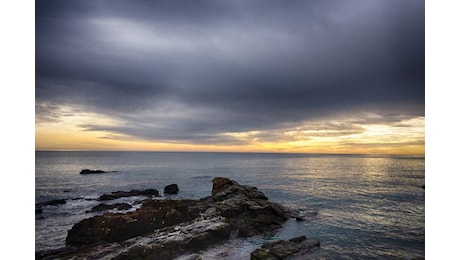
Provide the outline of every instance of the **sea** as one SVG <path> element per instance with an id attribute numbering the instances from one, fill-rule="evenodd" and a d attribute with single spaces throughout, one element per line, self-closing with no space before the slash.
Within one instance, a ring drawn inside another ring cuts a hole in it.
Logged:
<path id="1" fill-rule="evenodd" d="M 174 183 L 179 185 L 179 195 L 167 195 L 173 198 L 196 199 L 211 195 L 213 177 L 227 177 L 241 184 L 256 186 L 272 201 L 300 210 L 306 216 L 304 221 L 289 220 L 277 233 L 268 237 L 235 238 L 206 250 L 200 253 L 203 259 L 250 259 L 250 253 L 265 242 L 287 239 L 303 235 L 320 241 L 321 246 L 310 254 L 298 258 L 321 259 L 409 259 L 425 256 L 425 156 L 377 155 L 340 155 L 316 154 L 191 152 L 67 152 L 35 151 L 35 203 L 58 199 L 66 199 L 66 204 L 44 207 L 42 214 L 35 214 L 35 251 L 52 250 L 65 246 L 66 235 L 75 223 L 101 213 L 86 213 L 99 202 L 95 200 L 102 194 L 117 191 L 129 191 L 133 189 L 157 189 L 163 197 L 164 186 Z M 78 174 L 83 169 L 96 169 L 114 172 L 86 175 Z M 133 204 L 142 198 L 131 197 L 117 200 Z"/>

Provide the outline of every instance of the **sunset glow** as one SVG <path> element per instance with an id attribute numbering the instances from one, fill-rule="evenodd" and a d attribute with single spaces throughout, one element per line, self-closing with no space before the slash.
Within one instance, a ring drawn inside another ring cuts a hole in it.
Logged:
<path id="1" fill-rule="evenodd" d="M 228 1 L 204 1 L 179 10 L 174 1 L 120 4 L 102 1 L 64 1 L 36 4 L 35 82 L 36 150 L 233 151 L 237 152 L 425 154 L 425 90 L 424 1 L 359 1 L 353 4 L 346 1 L 297 1 L 281 6 L 275 1 L 256 4 Z"/>
<path id="2" fill-rule="evenodd" d="M 102 115 L 91 113 L 75 112 L 70 107 L 60 108 L 60 115 L 55 117 L 55 121 L 37 120 L 36 125 L 36 150 L 114 150 L 137 151 L 208 151 L 231 152 L 272 152 L 295 153 L 345 153 L 368 154 L 425 154 L 424 133 L 425 117 L 416 117 L 388 123 L 372 123 L 360 122 L 356 118 L 346 118 L 318 121 L 304 122 L 300 125 L 286 129 L 262 130 L 223 133 L 220 135 L 229 137 L 234 140 L 234 144 L 204 144 L 194 143 L 164 142 L 152 140 L 145 140 L 113 131 L 101 130 L 88 130 L 84 126 L 96 123 L 105 126 L 119 126 L 121 122 Z"/>

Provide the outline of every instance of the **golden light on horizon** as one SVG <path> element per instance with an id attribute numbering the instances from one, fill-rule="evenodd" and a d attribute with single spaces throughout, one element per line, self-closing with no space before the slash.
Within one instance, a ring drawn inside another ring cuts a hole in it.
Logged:
<path id="1" fill-rule="evenodd" d="M 257 130 L 241 132 L 226 132 L 218 136 L 230 138 L 233 142 L 215 143 L 190 143 L 147 140 L 107 129 L 116 129 L 124 123 L 109 117 L 95 113 L 89 113 L 67 107 L 63 107 L 56 111 L 56 116 L 51 120 L 36 118 L 36 150 L 121 150 L 144 151 L 197 151 L 240 152 L 279 152 L 302 153 L 338 153 L 385 154 L 425 154 L 425 142 L 424 117 L 416 117 L 388 123 L 374 123 L 369 123 L 357 121 L 353 118 L 343 118 L 328 120 L 303 122 L 297 126 L 285 129 L 263 130 Z"/>

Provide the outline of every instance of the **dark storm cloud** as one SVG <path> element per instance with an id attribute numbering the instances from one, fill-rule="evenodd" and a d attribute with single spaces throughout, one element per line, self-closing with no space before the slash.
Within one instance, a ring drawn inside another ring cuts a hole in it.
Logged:
<path id="1" fill-rule="evenodd" d="M 123 123 L 117 127 L 90 126 L 88 130 L 101 129 L 156 140 L 231 142 L 231 138 L 221 133 L 270 129 L 285 129 L 299 122 L 333 115 L 339 112 L 367 109 L 383 114 L 395 114 L 403 117 L 424 116 L 424 1 L 353 1 L 37 1 L 36 6 L 36 102 L 38 107 L 66 105 L 108 115 Z M 38 118 L 43 117 L 47 110 L 37 110 Z"/>

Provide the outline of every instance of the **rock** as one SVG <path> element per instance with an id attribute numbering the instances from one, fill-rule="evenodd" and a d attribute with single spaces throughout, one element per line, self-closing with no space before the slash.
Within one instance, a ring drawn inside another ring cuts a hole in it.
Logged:
<path id="1" fill-rule="evenodd" d="M 226 221 L 230 223 L 238 232 L 238 236 L 246 237 L 262 233 L 271 232 L 279 228 L 287 219 L 285 212 L 282 206 L 278 204 L 269 202 L 266 196 L 255 187 L 251 186 L 240 185 L 236 181 L 232 181 L 227 178 L 217 177 L 213 180 L 212 198 L 214 201 L 213 206 L 220 215 L 226 218 Z"/>
<path id="2" fill-rule="evenodd" d="M 313 248 L 320 246 L 320 241 L 312 239 L 308 239 L 304 236 L 299 236 L 286 241 L 282 240 L 277 241 L 263 244 L 262 247 L 257 249 L 251 253 L 251 259 L 254 260 L 281 259 L 285 259 L 296 254 L 309 252 Z"/>
<path id="3" fill-rule="evenodd" d="M 35 214 L 39 214 L 43 212 L 42 208 L 35 208 Z"/>
<path id="4" fill-rule="evenodd" d="M 126 210 L 132 208 L 132 206 L 131 205 L 127 203 L 123 203 L 107 204 L 102 203 L 98 205 L 93 207 L 91 210 L 87 211 L 87 213 L 91 212 L 104 211 L 113 209 L 122 210 Z"/>
<path id="5" fill-rule="evenodd" d="M 123 251 L 118 254 L 114 259 L 172 259 L 189 252 L 196 252 L 218 242 L 230 238 L 230 225 L 217 218 L 213 219 L 176 226 L 173 233 L 167 230 L 163 230 L 142 238 L 136 238 L 128 241 L 128 245 L 124 245 Z M 202 259 L 197 253 L 181 259 Z"/>
<path id="6" fill-rule="evenodd" d="M 143 204 L 141 208 L 135 211 L 124 214 L 120 213 L 106 213 L 101 216 L 97 216 L 87 219 L 85 219 L 74 225 L 68 233 L 66 240 L 66 244 L 78 245 L 82 245 L 94 243 L 101 241 L 112 242 L 117 242 L 148 233 L 153 232 L 154 230 L 178 224 L 184 222 L 189 222 L 199 216 L 199 209 L 193 207 L 192 201 L 184 200 L 146 200 Z"/>
<path id="7" fill-rule="evenodd" d="M 222 177 L 218 177 L 214 178 L 212 182 L 213 182 L 212 194 L 213 196 L 230 186 L 233 185 L 233 181 L 230 180 L 230 179 Z"/>
<path id="8" fill-rule="evenodd" d="M 202 257 L 198 254 L 192 254 L 190 255 L 177 258 L 175 259 L 178 260 L 202 260 Z"/>
<path id="9" fill-rule="evenodd" d="M 230 238 L 230 234 L 236 234 L 242 237 L 257 235 L 271 234 L 287 220 L 286 209 L 280 205 L 269 201 L 263 192 L 252 186 L 241 185 L 234 181 L 227 178 L 218 177 L 213 180 L 213 186 L 212 195 L 198 200 L 165 200 L 145 199 L 139 209 L 125 213 L 108 213 L 83 220 L 73 226 L 68 232 L 65 249 L 55 253 L 40 253 L 40 258 L 51 259 L 69 258 L 96 259 L 104 258 L 111 259 L 170 259 L 183 255 L 189 255 L 219 242 Z M 102 195 L 99 200 L 112 199 L 134 194 L 139 195 L 139 191 L 134 190 L 130 192 L 117 192 Z M 95 209 L 105 208 L 112 205 L 100 204 Z M 293 244 L 303 244 L 304 242 L 287 241 Z"/>
<path id="10" fill-rule="evenodd" d="M 85 169 L 81 170 L 80 174 L 96 174 L 105 173 L 107 172 L 100 170 L 96 170 Z"/>
<path id="11" fill-rule="evenodd" d="M 160 196 L 158 190 L 154 189 L 149 189 L 145 190 L 132 190 L 128 192 L 122 191 L 113 192 L 109 194 L 104 194 L 99 197 L 100 202 L 101 201 L 118 199 L 118 198 L 134 196 L 153 196 L 158 197 Z"/>
<path id="12" fill-rule="evenodd" d="M 53 206 L 62 205 L 66 203 L 66 200 L 64 199 L 55 199 L 57 200 L 52 200 L 39 203 L 36 204 L 36 208 L 41 208 L 45 206 Z"/>
<path id="13" fill-rule="evenodd" d="M 171 184 L 164 187 L 164 194 L 178 194 L 179 189 L 177 184 Z"/>

